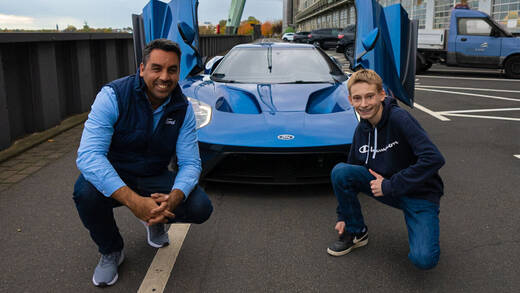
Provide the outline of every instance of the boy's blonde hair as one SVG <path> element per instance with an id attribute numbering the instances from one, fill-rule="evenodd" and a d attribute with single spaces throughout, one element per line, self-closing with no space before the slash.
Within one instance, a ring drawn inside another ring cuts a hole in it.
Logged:
<path id="1" fill-rule="evenodd" d="M 347 83 L 347 86 L 350 94 L 351 88 L 355 83 L 363 82 L 376 85 L 376 89 L 379 93 L 383 90 L 383 86 L 381 77 L 374 71 L 369 69 L 362 69 L 360 70 L 355 72 L 349 79 Z"/>

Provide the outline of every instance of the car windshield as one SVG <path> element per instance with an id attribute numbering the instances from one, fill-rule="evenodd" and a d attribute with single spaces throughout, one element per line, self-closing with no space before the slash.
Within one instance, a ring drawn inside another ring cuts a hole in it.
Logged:
<path id="1" fill-rule="evenodd" d="M 337 78 L 343 77 L 343 73 L 332 62 L 326 55 L 317 49 L 312 47 L 294 48 L 296 47 L 287 48 L 267 46 L 261 46 L 253 48 L 235 48 L 229 52 L 216 69 L 210 78 L 215 81 L 226 82 L 249 83 L 263 83 L 267 84 L 284 83 L 331 83 L 336 82 Z"/>

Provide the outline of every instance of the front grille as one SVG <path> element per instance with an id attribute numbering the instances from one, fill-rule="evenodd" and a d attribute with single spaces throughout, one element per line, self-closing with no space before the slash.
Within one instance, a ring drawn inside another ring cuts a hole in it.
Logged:
<path id="1" fill-rule="evenodd" d="M 233 182 L 268 184 L 307 184 L 326 183 L 330 182 L 330 173 L 333 167 L 339 162 L 346 162 L 348 151 L 346 152 L 318 153 L 294 153 L 290 154 L 286 153 L 282 154 L 270 153 L 234 153 L 224 154 L 222 158 L 214 167 L 205 174 L 204 179 L 208 181 Z"/>

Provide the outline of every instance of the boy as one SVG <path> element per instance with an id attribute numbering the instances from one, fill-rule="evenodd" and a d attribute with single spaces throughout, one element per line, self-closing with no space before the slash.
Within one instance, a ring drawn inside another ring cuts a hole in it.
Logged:
<path id="1" fill-rule="evenodd" d="M 339 163 L 332 170 L 331 179 L 335 195 L 338 201 L 337 213 L 338 219 L 335 228 L 339 235 L 339 240 L 330 245 L 327 250 L 330 255 L 337 256 L 345 255 L 353 249 L 366 245 L 368 241 L 368 230 L 364 222 L 357 194 L 362 192 L 385 204 L 403 210 L 407 227 L 410 250 L 408 257 L 419 269 L 430 269 L 436 266 L 439 258 L 439 202 L 443 192 L 443 183 L 437 171 L 444 165 L 444 159 L 417 121 L 406 111 L 398 107 L 394 98 L 386 97 L 381 78 L 373 71 L 364 69 L 354 73 L 348 81 L 349 100 L 360 117 L 360 122 L 355 132 L 347 163 Z"/>

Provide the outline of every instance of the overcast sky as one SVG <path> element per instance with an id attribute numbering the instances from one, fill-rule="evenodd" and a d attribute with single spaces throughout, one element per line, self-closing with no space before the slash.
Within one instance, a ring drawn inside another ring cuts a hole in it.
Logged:
<path id="1" fill-rule="evenodd" d="M 73 25 L 79 28 L 83 26 L 84 21 L 87 21 L 88 25 L 95 28 L 108 27 L 117 28 L 132 27 L 131 14 L 140 14 L 148 1 L 144 0 L 0 0 L 0 28 L 19 29 L 55 29 L 57 23 L 60 29 L 64 29 L 68 25 Z M 252 15 L 261 21 L 282 20 L 282 0 L 247 0 L 244 9 L 243 20 Z M 215 24 L 222 19 L 227 19 L 229 8 L 232 0 L 199 0 L 199 25 L 207 21 Z"/>

